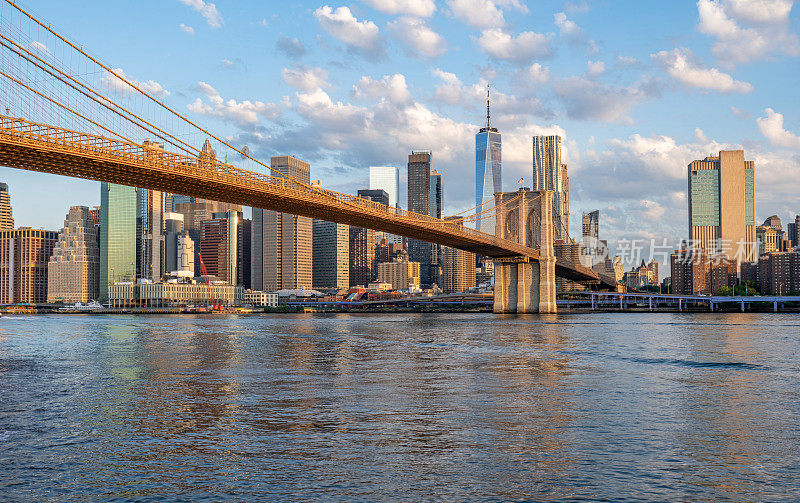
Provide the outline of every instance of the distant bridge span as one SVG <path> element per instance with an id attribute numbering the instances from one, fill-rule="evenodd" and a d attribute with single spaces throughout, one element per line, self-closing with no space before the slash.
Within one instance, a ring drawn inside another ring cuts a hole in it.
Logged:
<path id="1" fill-rule="evenodd" d="M 383 231 L 452 247 L 494 258 L 539 262 L 539 251 L 519 243 L 467 228 L 457 223 L 386 206 L 366 199 L 305 185 L 292 179 L 266 175 L 238 168 L 214 159 L 167 152 L 155 146 L 137 144 L 0 115 L 0 165 L 15 168 L 127 185 L 289 213 Z M 563 259 L 557 259 L 555 269 L 557 275 L 571 280 L 596 284 L 609 288 L 616 286 L 611 279 L 600 276 L 590 269 Z"/>

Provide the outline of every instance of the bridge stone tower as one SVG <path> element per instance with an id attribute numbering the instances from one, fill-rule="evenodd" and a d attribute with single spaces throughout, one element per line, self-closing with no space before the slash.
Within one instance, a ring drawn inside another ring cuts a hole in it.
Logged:
<path id="1" fill-rule="evenodd" d="M 553 215 L 553 192 L 548 190 L 542 191 L 532 191 L 524 187 L 516 192 L 499 193 L 495 194 L 498 211 L 496 217 L 496 233 L 498 237 L 517 242 L 526 246 L 539 249 L 539 261 L 532 260 L 527 257 L 514 257 L 495 260 L 494 313 L 556 313 L 555 265 Z M 518 197 L 519 201 L 511 201 Z"/>

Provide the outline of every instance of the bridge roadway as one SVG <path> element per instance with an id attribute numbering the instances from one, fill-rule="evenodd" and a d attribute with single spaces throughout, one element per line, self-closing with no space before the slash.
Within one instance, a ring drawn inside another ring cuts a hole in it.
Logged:
<path id="1" fill-rule="evenodd" d="M 538 261 L 540 253 L 535 249 L 468 228 L 457 223 L 386 206 L 366 199 L 309 186 L 292 179 L 240 169 L 210 157 L 206 158 L 169 152 L 157 148 L 0 115 L 0 165 L 22 169 L 133 186 L 283 212 L 387 232 L 461 249 L 486 256 L 524 261 Z M 600 276 L 591 269 L 559 258 L 555 265 L 557 275 L 572 280 L 612 288 L 616 284 L 612 279 Z"/>

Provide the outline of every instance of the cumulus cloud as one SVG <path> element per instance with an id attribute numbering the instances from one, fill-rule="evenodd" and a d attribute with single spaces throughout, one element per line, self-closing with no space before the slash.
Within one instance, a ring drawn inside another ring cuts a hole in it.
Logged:
<path id="1" fill-rule="evenodd" d="M 501 29 L 489 29 L 483 31 L 477 43 L 481 50 L 493 58 L 521 64 L 529 63 L 535 58 L 542 58 L 551 57 L 554 51 L 551 44 L 552 34 L 544 34 L 533 32 L 523 32 L 515 37 Z"/>
<path id="2" fill-rule="evenodd" d="M 388 27 L 393 36 L 403 44 L 412 54 L 421 56 L 427 58 L 434 58 L 442 55 L 447 52 L 447 43 L 444 38 L 431 29 L 423 19 L 405 16 L 403 16 L 389 23 Z"/>
<path id="3" fill-rule="evenodd" d="M 417 17 L 430 17 L 434 12 L 436 7 L 433 0 L 364 0 L 364 2 L 377 10 L 393 15 L 400 14 Z"/>
<path id="4" fill-rule="evenodd" d="M 772 145 L 777 146 L 800 150 L 800 136 L 784 129 L 784 116 L 770 108 L 763 110 L 767 117 L 761 117 L 757 119 L 757 123 L 760 130 L 763 135 Z"/>
<path id="5" fill-rule="evenodd" d="M 306 48 L 298 38 L 291 38 L 281 34 L 276 43 L 276 48 L 282 53 L 288 57 L 294 59 L 298 59 L 306 55 Z"/>
<path id="6" fill-rule="evenodd" d="M 596 77 L 605 73 L 606 68 L 604 62 L 600 61 L 587 61 L 587 76 L 591 78 L 592 77 Z"/>
<path id="7" fill-rule="evenodd" d="M 473 27 L 482 29 L 493 28 L 498 28 L 505 25 L 505 21 L 502 10 L 498 8 L 496 2 L 492 0 L 447 0 L 447 4 L 454 16 L 466 24 Z"/>
<path id="8" fill-rule="evenodd" d="M 672 78 L 686 86 L 696 88 L 727 93 L 748 93 L 753 91 L 753 86 L 747 82 L 734 80 L 730 75 L 713 68 L 706 68 L 696 61 L 693 55 L 688 49 L 678 48 L 669 51 L 662 51 L 650 56 L 654 61 L 663 67 Z"/>
<path id="9" fill-rule="evenodd" d="M 215 3 L 206 2 L 203 0 L 177 0 L 181 3 L 190 7 L 204 17 L 208 25 L 213 28 L 220 28 L 223 23 L 223 19 L 216 7 Z"/>
<path id="10" fill-rule="evenodd" d="M 575 46 L 586 46 L 589 52 L 595 54 L 598 50 L 597 45 L 593 40 L 589 40 L 584 30 L 573 21 L 568 19 L 564 12 L 558 12 L 554 14 L 554 24 L 558 27 L 560 35 L 565 38 L 570 45 Z"/>
<path id="11" fill-rule="evenodd" d="M 290 86 L 297 90 L 305 92 L 311 91 L 317 89 L 330 87 L 327 81 L 328 73 L 324 69 L 317 67 L 314 68 L 302 66 L 290 69 L 286 68 L 282 69 L 281 74 L 284 81 Z"/>
<path id="12" fill-rule="evenodd" d="M 116 68 L 112 71 L 117 75 L 107 72 L 100 80 L 101 85 L 110 90 L 128 94 L 136 92 L 133 86 L 156 98 L 162 99 L 170 95 L 170 92 L 164 88 L 161 84 L 153 80 L 143 81 L 139 81 L 126 75 L 124 71 L 120 68 Z M 130 82 L 130 85 L 124 81 Z"/>
<path id="13" fill-rule="evenodd" d="M 454 74 L 437 68 L 432 71 L 433 75 L 437 77 L 441 82 L 435 89 L 435 97 L 439 102 L 462 107 L 483 109 L 486 99 L 487 81 L 483 79 L 474 84 L 467 86 L 463 85 L 460 79 Z M 524 123 L 527 117 L 531 116 L 549 118 L 553 116 L 552 111 L 547 108 L 534 96 L 529 95 L 519 96 L 503 92 L 493 87 L 491 95 L 491 103 L 494 116 L 502 116 L 506 123 Z"/>
<path id="14" fill-rule="evenodd" d="M 391 76 L 385 75 L 379 81 L 369 76 L 362 76 L 360 80 L 353 86 L 353 95 L 358 99 L 387 100 L 396 104 L 403 104 L 411 101 L 411 95 L 408 89 L 404 75 L 398 73 Z"/>
<path id="15" fill-rule="evenodd" d="M 360 21 L 353 15 L 348 7 L 344 6 L 338 8 L 334 11 L 330 6 L 326 5 L 314 11 L 314 16 L 318 21 L 323 29 L 330 35 L 344 43 L 349 49 L 361 54 L 370 59 L 380 59 L 385 55 L 385 51 L 378 27 L 371 21 Z"/>
<path id="16" fill-rule="evenodd" d="M 189 110 L 199 115 L 217 118 L 236 125 L 242 128 L 254 128 L 262 118 L 270 120 L 277 119 L 283 112 L 278 105 L 271 103 L 266 104 L 259 101 L 252 101 L 247 100 L 239 102 L 233 99 L 224 100 L 217 90 L 211 85 L 201 81 L 197 86 L 198 91 L 206 95 L 208 103 L 199 98 L 187 106 Z"/>
<path id="17" fill-rule="evenodd" d="M 601 84 L 593 80 L 579 77 L 570 77 L 559 82 L 554 88 L 554 92 L 561 100 L 565 107 L 567 114 L 570 118 L 581 120 L 597 120 L 605 122 L 616 122 L 631 123 L 632 121 L 628 115 L 631 109 L 647 97 L 649 91 L 644 85 L 634 86 L 609 86 Z"/>
<path id="18" fill-rule="evenodd" d="M 190 26 L 186 25 L 182 23 L 178 26 L 181 31 L 190 35 L 194 35 L 194 29 Z"/>
<path id="19" fill-rule="evenodd" d="M 781 0 L 698 0 L 697 5 L 699 17 L 698 29 L 703 33 L 716 39 L 711 51 L 722 64 L 728 66 L 763 59 L 775 53 L 779 54 L 796 55 L 800 54 L 800 43 L 797 36 L 791 32 L 789 14 L 792 2 Z"/>
<path id="20" fill-rule="evenodd" d="M 534 63 L 529 66 L 517 70 L 514 75 L 514 81 L 524 87 L 528 87 L 546 83 L 550 77 L 550 72 L 549 68 L 538 63 Z"/>

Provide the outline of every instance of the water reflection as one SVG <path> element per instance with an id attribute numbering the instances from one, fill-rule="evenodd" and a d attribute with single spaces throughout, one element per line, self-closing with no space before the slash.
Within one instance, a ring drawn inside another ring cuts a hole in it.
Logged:
<path id="1" fill-rule="evenodd" d="M 546 316 L 418 315 L 280 315 L 273 317 L 46 317 L 2 325 L 0 344 L 0 434 L 7 437 L 0 453 L 0 491 L 17 501 L 108 499 L 217 501 L 249 499 L 319 499 L 323 491 L 330 500 L 502 500 L 626 499 L 665 500 L 792 500 L 798 485 L 790 474 L 800 461 L 798 386 L 796 320 L 787 317 L 734 313 L 708 316 L 652 314 Z M 50 480 L 35 476 L 41 466 L 53 467 Z"/>

